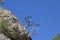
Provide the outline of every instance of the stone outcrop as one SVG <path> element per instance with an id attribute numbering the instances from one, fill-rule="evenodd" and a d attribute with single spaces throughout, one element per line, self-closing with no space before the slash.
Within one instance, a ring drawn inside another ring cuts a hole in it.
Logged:
<path id="1" fill-rule="evenodd" d="M 12 12 L 6 9 L 3 8 L 0 8 L 0 40 L 32 40 L 30 36 L 28 36 L 29 33 L 27 32 L 27 29 L 21 25 L 21 23 L 18 21 L 18 19 L 12 14 Z M 1 26 L 1 23 L 3 26 Z M 2 24 L 5 24 L 5 25 Z M 6 22 L 4 23 L 4 22 Z"/>

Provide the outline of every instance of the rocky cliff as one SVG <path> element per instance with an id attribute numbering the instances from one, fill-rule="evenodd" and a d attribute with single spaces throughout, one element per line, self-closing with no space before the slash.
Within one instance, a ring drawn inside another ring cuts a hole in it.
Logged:
<path id="1" fill-rule="evenodd" d="M 18 20 L 12 13 L 12 12 L 4 8 L 0 8 L 0 40 L 32 40 L 30 36 L 27 35 L 30 33 L 28 33 L 26 28 L 22 26 L 20 22 Z"/>

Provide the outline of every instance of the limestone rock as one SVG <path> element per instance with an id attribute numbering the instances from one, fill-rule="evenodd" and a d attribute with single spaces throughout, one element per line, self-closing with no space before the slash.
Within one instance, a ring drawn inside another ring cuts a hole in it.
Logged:
<path id="1" fill-rule="evenodd" d="M 1 33 L 0 36 L 0 40 L 12 40 L 10 39 L 3 35 L 5 34 Z"/>
<path id="2" fill-rule="evenodd" d="M 26 35 L 28 35 L 27 29 L 21 25 L 21 24 L 18 20 L 12 13 L 11 11 L 7 10 L 8 9 L 0 8 L 0 24 L 1 22 L 4 22 L 3 19 L 6 21 L 5 24 L 9 24 L 8 27 L 5 27 L 5 25 L 3 26 L 2 31 L 3 34 L 0 33 L 0 38 L 1 40 L 23 40 L 24 39 L 25 40 L 26 39 L 26 40 L 29 40 L 32 39 Z M 0 27 L 2 27 L 1 25 Z M 5 37 L 6 39 L 4 39 Z M 4 23 L 3 23 L 4 24 Z M 1 29 L 1 28 L 0 28 Z M 1 38 L 2 38 L 2 39 Z"/>

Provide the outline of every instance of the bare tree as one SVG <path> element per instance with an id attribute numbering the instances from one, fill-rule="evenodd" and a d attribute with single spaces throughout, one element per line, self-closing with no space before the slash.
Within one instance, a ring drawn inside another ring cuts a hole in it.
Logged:
<path id="1" fill-rule="evenodd" d="M 29 31 L 29 35 L 28 36 L 34 35 L 37 31 L 38 27 L 40 24 L 33 23 L 35 22 L 33 21 L 32 23 L 32 16 L 26 16 L 25 19 L 26 25 L 25 26 L 26 28 L 31 27 L 33 28 Z"/>

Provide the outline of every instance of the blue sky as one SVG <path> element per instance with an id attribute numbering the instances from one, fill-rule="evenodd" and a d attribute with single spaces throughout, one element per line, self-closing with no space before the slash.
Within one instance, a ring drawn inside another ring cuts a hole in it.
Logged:
<path id="1" fill-rule="evenodd" d="M 3 5 L 3 7 L 13 12 L 13 14 L 17 17 L 19 21 L 21 21 L 22 24 L 23 22 L 23 20 L 25 16 L 32 16 L 33 18 L 33 20 L 36 20 L 34 21 L 40 23 L 39 29 L 40 29 L 38 33 L 37 34 L 37 35 L 32 36 L 32 39 L 35 40 L 52 40 L 52 39 L 55 35 L 56 33 L 60 33 L 60 0 L 5 0 L 5 5 Z"/>

